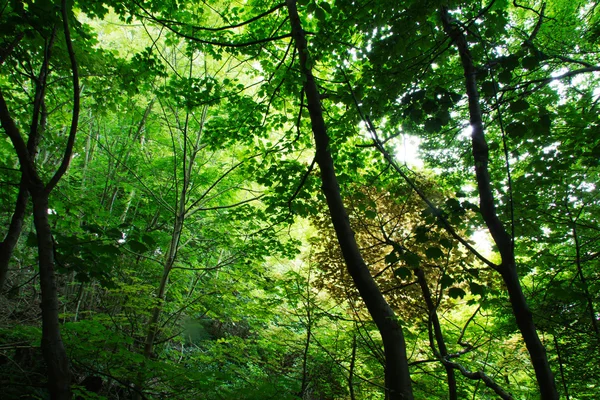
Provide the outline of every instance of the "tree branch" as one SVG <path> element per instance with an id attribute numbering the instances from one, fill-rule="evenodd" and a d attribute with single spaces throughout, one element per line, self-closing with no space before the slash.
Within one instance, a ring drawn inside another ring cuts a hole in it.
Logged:
<path id="1" fill-rule="evenodd" d="M 245 21 L 235 24 L 213 28 L 209 27 L 204 27 L 193 25 L 188 25 L 177 21 L 166 19 L 160 19 L 155 17 L 143 7 L 138 3 L 134 3 L 143 10 L 147 14 L 150 16 L 150 19 L 164 26 L 166 26 L 167 23 L 175 25 L 184 25 L 193 28 L 194 30 L 203 31 L 215 32 L 227 30 L 237 28 L 242 26 L 247 25 L 260 19 L 284 7 L 286 3 L 280 3 L 276 5 L 270 9 L 255 16 Z"/>
<path id="2" fill-rule="evenodd" d="M 68 16 L 66 0 L 62 0 L 62 10 L 63 26 L 66 45 L 68 52 L 71 65 L 73 90 L 73 106 L 71 124 L 68 138 L 62 161 L 54 175 L 45 187 L 45 192 L 50 193 L 64 174 L 68 168 L 73 150 L 76 135 L 77 131 L 80 111 L 80 91 L 78 67 L 72 43 L 68 22 Z"/>
<path id="3" fill-rule="evenodd" d="M 308 168 L 305 172 L 300 182 L 295 191 L 288 201 L 288 208 L 291 213 L 291 208 L 293 200 L 295 199 L 304 185 L 308 177 L 313 170 L 316 162 L 316 157 L 314 157 L 311 163 Z"/>
<path id="4" fill-rule="evenodd" d="M 469 250 L 475 256 L 491 268 L 497 271 L 499 266 L 489 260 L 480 253 L 461 236 L 456 231 L 441 211 L 433 203 L 427 196 L 424 191 L 419 188 L 404 172 L 385 148 L 379 138 L 376 129 L 368 117 L 364 115 L 348 79 L 346 75 L 346 81 L 353 98 L 356 107 L 360 117 L 367 127 L 372 136 L 373 146 L 382 154 L 384 158 L 427 205 L 431 210 L 433 214 L 443 225 L 447 232 Z"/>

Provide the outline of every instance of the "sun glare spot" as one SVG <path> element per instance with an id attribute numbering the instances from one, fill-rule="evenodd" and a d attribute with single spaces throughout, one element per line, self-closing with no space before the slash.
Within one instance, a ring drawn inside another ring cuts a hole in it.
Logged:
<path id="1" fill-rule="evenodd" d="M 422 168 L 424 164 L 423 163 L 419 156 L 419 151 L 420 139 L 417 137 L 405 134 L 402 134 L 396 142 L 395 150 L 395 154 L 396 158 L 401 164 L 405 164 L 410 167 Z"/>
<path id="2" fill-rule="evenodd" d="M 473 130 L 472 125 L 469 124 L 460 132 L 459 137 L 462 140 L 470 140 Z"/>

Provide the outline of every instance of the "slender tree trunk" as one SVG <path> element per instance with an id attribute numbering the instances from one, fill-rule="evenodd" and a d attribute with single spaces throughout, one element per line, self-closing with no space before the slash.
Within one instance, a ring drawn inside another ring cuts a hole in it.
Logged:
<path id="1" fill-rule="evenodd" d="M 22 175 L 16 201 L 15 208 L 6 236 L 3 242 L 0 243 L 0 291 L 1 293 L 6 280 L 10 262 L 15 248 L 21 234 L 29 197 L 29 193 L 23 176 Z"/>
<path id="2" fill-rule="evenodd" d="M 441 360 L 446 370 L 448 378 L 449 395 L 449 399 L 455 400 L 458 399 L 456 378 L 454 372 L 455 369 L 460 371 L 463 376 L 473 380 L 483 381 L 486 386 L 491 389 L 504 400 L 514 400 L 511 394 L 507 392 L 482 371 L 471 372 L 467 370 L 461 365 L 455 362 L 450 361 L 447 356 L 449 355 L 445 343 L 435 304 L 433 302 L 431 293 L 427 283 L 422 269 L 416 269 L 415 272 L 424 297 L 429 314 L 429 337 L 430 345 L 436 357 Z M 439 351 L 435 349 L 434 338 L 438 346 Z"/>
<path id="3" fill-rule="evenodd" d="M 587 308 L 589 313 L 592 327 L 595 333 L 597 338 L 600 339 L 600 331 L 598 326 L 597 317 L 596 311 L 593 303 L 593 299 L 589 291 L 588 283 L 583 271 L 583 267 L 581 257 L 581 247 L 577 230 L 577 221 L 575 220 L 572 224 L 572 233 L 575 245 L 576 253 L 576 263 L 578 275 L 582 285 L 587 304 Z"/>
<path id="4" fill-rule="evenodd" d="M 302 367 L 302 376 L 301 387 L 299 397 L 304 398 L 309 383 L 308 368 L 308 359 L 312 333 L 312 325 L 311 312 L 310 307 L 309 300 L 307 300 L 307 309 L 306 336 L 306 340 L 304 344 L 303 358 Z"/>
<path id="5" fill-rule="evenodd" d="M 349 370 L 348 380 L 348 384 L 350 395 L 350 400 L 356 400 L 354 389 L 354 372 L 356 359 L 357 341 L 356 335 L 356 331 L 353 332 L 352 350 L 350 363 Z"/>
<path id="6" fill-rule="evenodd" d="M 423 270 L 418 267 L 415 271 L 428 311 L 430 324 L 432 324 L 437 345 L 439 351 L 439 355 L 442 359 L 446 359 L 448 353 L 438 316 L 436 307 L 433 302 L 431 293 Z M 449 364 L 443 364 L 447 374 L 448 392 L 448 398 L 451 400 L 458 400 L 457 389 L 457 384 L 454 370 Z M 433 350 L 435 351 L 435 346 Z"/>
<path id="7" fill-rule="evenodd" d="M 76 299 L 76 306 L 73 318 L 73 322 L 77 322 L 81 305 L 84 299 L 85 295 L 84 286 L 84 282 L 80 283 Z"/>
<path id="8" fill-rule="evenodd" d="M 162 274 L 157 293 L 157 303 L 153 310 L 144 347 L 144 355 L 146 358 L 150 358 L 153 348 L 155 338 L 158 331 L 158 324 L 160 315 L 163 305 L 169 275 L 174 264 L 178 248 L 184 220 L 183 216 L 179 215 L 176 220 L 168 254 L 164 265 Z"/>
<path id="9" fill-rule="evenodd" d="M 555 383 L 554 376 L 550 368 L 545 347 L 541 342 L 537 332 L 536 327 L 533 321 L 533 317 L 528 305 L 520 283 L 515 264 L 510 265 L 505 265 L 501 272 L 503 279 L 508 291 L 510 301 L 517 325 L 520 331 L 530 356 L 531 361 L 535 371 L 542 400 L 550 399 L 554 400 L 559 398 Z"/>
<path id="10" fill-rule="evenodd" d="M 193 150 L 189 157 L 189 162 L 186 163 L 187 153 L 187 122 L 184 130 L 183 167 L 184 176 L 182 185 L 174 212 L 174 216 L 173 229 L 167 255 L 163 266 L 163 270 L 157 293 L 157 303 L 153 309 L 144 345 L 143 353 L 145 358 L 150 358 L 152 355 L 154 343 L 159 330 L 158 326 L 162 310 L 167 286 L 170 273 L 176 260 L 186 215 L 186 204 L 191 175 L 195 159 L 196 154 Z M 142 376 L 140 372 L 138 375 L 138 382 L 136 385 L 137 393 L 134 395 L 136 400 L 142 398 Z M 143 123 L 147 118 L 152 107 L 153 99 L 148 106 L 144 115 L 144 120 L 140 125 L 138 133 L 142 132 Z M 203 114 L 202 121 L 205 121 L 207 108 L 205 107 Z M 200 129 L 196 142 L 197 145 L 203 129 Z"/>
<path id="11" fill-rule="evenodd" d="M 529 308 L 519 280 L 515 258 L 513 240 L 504 227 L 497 214 L 488 167 L 489 159 L 489 151 L 485 136 L 476 78 L 476 72 L 471 54 L 468 45 L 461 28 L 452 24 L 447 8 L 443 7 L 440 13 L 444 29 L 457 47 L 464 71 L 466 92 L 468 99 L 470 122 L 472 129 L 472 153 L 474 158 L 476 179 L 479 192 L 481 214 L 501 256 L 501 265 L 497 268 L 501 275 L 507 288 L 510 301 L 517 324 L 529 353 L 539 387 L 542 400 L 555 400 L 559 398 L 553 374 L 549 364 L 545 348 L 540 340 Z"/>
<path id="12" fill-rule="evenodd" d="M 566 400 L 570 400 L 570 397 L 567 384 L 565 377 L 564 368 L 560 350 L 560 347 L 556 336 L 554 333 L 553 338 L 554 344 L 556 349 L 560 372 L 562 384 L 565 394 Z"/>
<path id="13" fill-rule="evenodd" d="M 372 276 L 361 254 L 349 222 L 346 210 L 343 203 L 329 147 L 329 139 L 323 115 L 317 86 L 307 61 L 309 57 L 306 38 L 300 22 L 295 0 L 286 0 L 294 41 L 299 55 L 301 72 L 303 76 L 304 86 L 316 149 L 316 159 L 319 166 L 323 192 L 326 198 L 331 218 L 347 268 L 369 312 L 380 332 L 384 346 L 386 399 L 395 400 L 412 400 L 413 396 L 404 338 L 402 329 L 393 311 L 383 296 Z"/>

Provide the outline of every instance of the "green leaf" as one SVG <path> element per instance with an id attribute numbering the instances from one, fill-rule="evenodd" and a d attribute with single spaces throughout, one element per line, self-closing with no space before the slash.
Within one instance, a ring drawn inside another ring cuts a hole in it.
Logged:
<path id="1" fill-rule="evenodd" d="M 119 229 L 115 228 L 110 228 L 105 232 L 106 236 L 116 240 L 121 239 L 123 236 L 122 232 Z"/>
<path id="2" fill-rule="evenodd" d="M 512 79 L 512 72 L 509 70 L 503 70 L 502 72 L 498 74 L 498 78 L 499 82 L 506 84 L 510 83 L 510 82 Z"/>
<path id="3" fill-rule="evenodd" d="M 479 207 L 475 204 L 469 201 L 463 201 L 461 204 L 462 208 L 466 210 L 471 210 L 476 212 L 479 211 Z"/>
<path id="4" fill-rule="evenodd" d="M 424 129 L 429 133 L 436 133 L 440 131 L 442 127 L 442 124 L 440 120 L 436 118 L 430 118 L 428 119 L 427 119 L 424 125 Z"/>
<path id="5" fill-rule="evenodd" d="M 445 202 L 448 208 L 453 211 L 457 211 L 461 210 L 461 206 L 459 201 L 457 199 L 453 198 L 449 198 Z"/>
<path id="6" fill-rule="evenodd" d="M 480 296 L 484 295 L 486 290 L 485 286 L 479 284 L 475 282 L 470 282 L 469 285 L 471 293 L 475 295 L 480 295 Z"/>
<path id="7" fill-rule="evenodd" d="M 443 238 L 439 241 L 442 246 L 447 249 L 452 249 L 453 247 L 453 243 L 449 239 Z"/>
<path id="8" fill-rule="evenodd" d="M 429 247 L 425 252 L 428 258 L 436 259 L 444 257 L 445 254 L 444 253 L 440 248 L 436 247 Z"/>
<path id="9" fill-rule="evenodd" d="M 406 252 L 400 256 L 401 259 L 405 261 L 408 266 L 413 267 L 419 267 L 421 259 L 420 258 L 417 254 L 408 251 Z"/>
<path id="10" fill-rule="evenodd" d="M 324 22 L 325 22 L 326 18 L 326 13 L 324 9 L 318 6 L 317 6 L 315 10 L 315 16 L 319 21 Z"/>
<path id="11" fill-rule="evenodd" d="M 501 62 L 502 66 L 505 70 L 509 70 L 511 71 L 518 67 L 519 65 L 519 57 L 515 55 L 511 55 L 504 58 Z"/>
<path id="12" fill-rule="evenodd" d="M 529 57 L 524 57 L 521 62 L 522 65 L 524 69 L 531 70 L 536 69 L 539 65 L 539 60 L 537 57 L 533 56 L 527 56 Z"/>
<path id="13" fill-rule="evenodd" d="M 415 230 L 415 239 L 417 243 L 425 243 L 429 241 L 429 239 L 428 235 L 429 229 L 425 226 L 418 226 Z"/>
<path id="14" fill-rule="evenodd" d="M 509 2 L 508 0 L 496 0 L 491 7 L 491 10 L 504 10 L 508 8 Z"/>
<path id="15" fill-rule="evenodd" d="M 451 120 L 451 116 L 450 112 L 446 109 L 442 110 L 440 110 L 436 115 L 436 120 L 443 126 L 447 125 Z"/>
<path id="16" fill-rule="evenodd" d="M 103 255 L 112 256 L 116 256 L 120 255 L 120 253 L 119 248 L 113 245 L 109 244 L 102 244 L 95 247 L 94 248 L 94 255 L 97 256 L 101 254 Z"/>
<path id="17" fill-rule="evenodd" d="M 131 240 L 127 242 L 127 243 L 131 250 L 137 253 L 143 253 L 149 250 L 149 248 L 143 243 L 135 240 Z"/>
<path id="18" fill-rule="evenodd" d="M 494 82 L 488 81 L 481 83 L 481 90 L 486 96 L 491 97 L 497 92 L 498 88 L 497 84 Z"/>
<path id="19" fill-rule="evenodd" d="M 510 103 L 509 107 L 510 109 L 513 113 L 517 113 L 525 110 L 529 108 L 529 104 L 526 100 L 521 99 L 514 102 Z"/>
<path id="20" fill-rule="evenodd" d="M 95 224 L 86 224 L 85 226 L 84 224 L 84 229 L 88 231 L 89 232 L 98 234 L 102 233 L 102 231 L 101 227 Z"/>
<path id="21" fill-rule="evenodd" d="M 420 109 L 422 108 L 417 108 L 413 105 L 406 110 L 406 112 L 408 116 L 411 120 L 412 121 L 416 123 L 420 123 L 423 117 L 423 110 Z"/>
<path id="22" fill-rule="evenodd" d="M 377 216 L 377 212 L 374 210 L 369 210 L 365 211 L 365 216 L 370 219 L 375 219 Z"/>
<path id="23" fill-rule="evenodd" d="M 398 261 L 399 259 L 395 251 L 392 251 L 391 253 L 386 256 L 385 257 L 385 262 L 388 264 L 392 264 Z"/>
<path id="24" fill-rule="evenodd" d="M 147 244 L 150 247 L 154 247 L 156 244 L 156 242 L 153 237 L 148 234 L 144 234 L 141 239 L 142 239 L 143 243 Z"/>
<path id="25" fill-rule="evenodd" d="M 437 111 L 439 107 L 437 102 L 431 99 L 427 99 L 423 102 L 422 107 L 425 112 L 429 114 L 433 114 Z"/>
<path id="26" fill-rule="evenodd" d="M 449 275 L 445 275 L 441 278 L 440 282 L 442 290 L 443 289 L 448 287 L 454 284 L 455 280 L 451 277 Z"/>
<path id="27" fill-rule="evenodd" d="M 508 135 L 515 138 L 519 138 L 525 136 L 528 130 L 527 126 L 525 124 L 518 122 L 513 122 L 506 126 L 506 131 Z"/>
<path id="28" fill-rule="evenodd" d="M 454 287 L 449 289 L 448 293 L 450 297 L 456 299 L 460 297 L 461 299 L 465 297 L 466 296 L 466 292 L 462 289 L 460 288 Z"/>
<path id="29" fill-rule="evenodd" d="M 411 276 L 411 271 L 409 268 L 405 267 L 401 267 L 394 270 L 394 275 L 399 278 L 401 279 L 405 279 Z"/>
<path id="30" fill-rule="evenodd" d="M 550 114 L 546 113 L 542 114 L 541 113 L 538 124 L 541 132 L 545 134 L 549 134 L 551 128 L 552 122 Z"/>

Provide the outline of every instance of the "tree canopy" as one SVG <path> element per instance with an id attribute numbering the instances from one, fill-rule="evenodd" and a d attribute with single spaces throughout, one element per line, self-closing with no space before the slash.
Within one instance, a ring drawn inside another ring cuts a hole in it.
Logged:
<path id="1" fill-rule="evenodd" d="M 600 9 L 596 1 L 431 1 L 303 0 L 234 2 L 166 0 L 8 0 L 0 3 L 0 378 L 2 398 L 77 399 L 447 399 L 480 398 L 525 399 L 595 399 L 600 388 L 600 274 L 598 177 L 600 170 Z"/>

